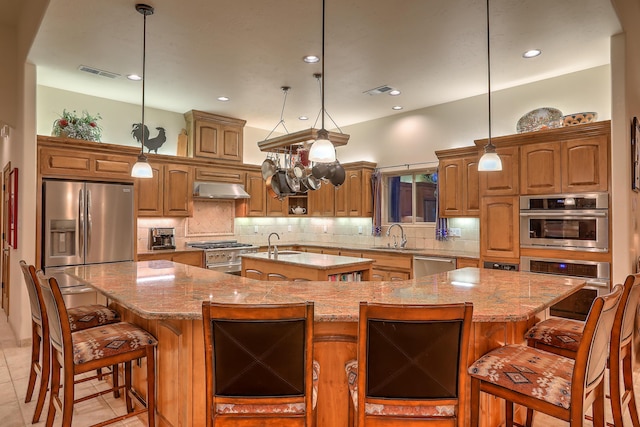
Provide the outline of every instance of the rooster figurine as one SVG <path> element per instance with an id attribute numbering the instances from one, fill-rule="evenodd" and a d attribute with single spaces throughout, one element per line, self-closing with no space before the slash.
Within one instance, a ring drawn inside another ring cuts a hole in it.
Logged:
<path id="1" fill-rule="evenodd" d="M 141 123 L 137 123 L 132 125 L 133 129 L 132 129 L 131 133 L 134 139 L 141 143 L 144 141 L 144 145 L 148 150 L 148 152 L 154 151 L 157 154 L 158 149 L 166 142 L 166 138 L 165 129 L 162 127 L 156 127 L 156 130 L 158 130 L 158 135 L 153 138 L 149 138 L 149 131 L 148 127 L 144 124 L 144 131 Z M 143 138 L 143 131 L 144 133 L 144 139 Z"/>

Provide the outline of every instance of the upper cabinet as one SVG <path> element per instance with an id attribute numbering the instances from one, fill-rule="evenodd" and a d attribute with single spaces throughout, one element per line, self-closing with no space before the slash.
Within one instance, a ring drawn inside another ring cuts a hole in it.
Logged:
<path id="1" fill-rule="evenodd" d="M 502 171 L 485 172 L 479 173 L 479 187 L 480 195 L 485 196 L 494 196 L 519 195 L 519 147 L 515 146 L 497 147 L 496 151 L 500 158 L 502 163 Z"/>
<path id="2" fill-rule="evenodd" d="M 136 179 L 138 207 L 138 216 L 143 217 L 170 217 L 187 217 L 192 215 L 193 207 L 192 199 L 193 189 L 193 174 L 191 166 L 167 164 L 151 164 L 153 172 L 153 179 Z"/>
<path id="3" fill-rule="evenodd" d="M 192 110 L 184 114 L 187 125 L 188 139 L 188 153 L 190 157 L 202 157 L 212 159 L 236 162 L 242 162 L 243 158 L 243 130 L 246 120 L 237 119 L 213 114 L 195 110 Z"/>
<path id="4" fill-rule="evenodd" d="M 521 147 L 520 153 L 522 194 L 552 194 L 560 192 L 561 186 L 561 155 L 560 144 L 555 142 L 544 142 L 542 143 L 532 144 Z"/>
<path id="5" fill-rule="evenodd" d="M 438 175 L 439 185 L 439 217 L 448 217 L 478 216 L 480 206 L 478 165 L 478 149 L 475 146 L 449 150 L 437 151 L 436 154 L 439 159 Z"/>

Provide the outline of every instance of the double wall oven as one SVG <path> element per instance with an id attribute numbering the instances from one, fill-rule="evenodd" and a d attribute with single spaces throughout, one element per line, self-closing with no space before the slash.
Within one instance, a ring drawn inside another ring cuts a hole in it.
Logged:
<path id="1" fill-rule="evenodd" d="M 556 304 L 549 309 L 551 315 L 581 320 L 585 320 L 595 296 L 610 292 L 610 262 L 599 261 L 603 258 L 595 253 L 606 253 L 609 249 L 609 202 L 607 193 L 587 193 L 583 194 L 572 194 L 533 196 L 520 196 L 520 242 L 522 251 L 526 254 L 528 249 L 544 249 L 530 252 L 537 256 L 521 256 L 519 268 L 523 271 L 585 279 L 586 286 L 568 298 Z M 594 253 L 594 256 L 585 255 L 584 252 Z M 540 255 L 546 252 L 553 255 Z"/>

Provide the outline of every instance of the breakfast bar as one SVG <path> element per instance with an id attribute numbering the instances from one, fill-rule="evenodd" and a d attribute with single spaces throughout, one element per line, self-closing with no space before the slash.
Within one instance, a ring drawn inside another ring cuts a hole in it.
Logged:
<path id="1" fill-rule="evenodd" d="M 360 301 L 403 304 L 436 304 L 472 302 L 474 306 L 471 358 L 476 359 L 489 350 L 506 343 L 520 343 L 528 327 L 545 316 L 548 307 L 584 286 L 584 281 L 530 273 L 471 268 L 465 268 L 405 281 L 384 282 L 304 281 L 261 281 L 219 273 L 196 267 L 165 261 L 148 261 L 79 266 L 66 269 L 66 273 L 92 286 L 107 297 L 125 320 L 145 328 L 158 339 L 157 370 L 157 418 L 161 426 L 199 426 L 205 424 L 204 353 L 201 314 L 202 301 L 245 304 L 275 304 L 308 301 L 315 302 L 314 358 L 320 362 L 321 368 L 317 413 L 317 426 L 347 427 L 349 401 L 344 363 L 356 357 L 358 306 Z M 482 425 L 498 425 L 500 416 L 497 406 L 483 401 L 484 408 Z M 144 369 L 135 369 L 136 384 L 144 384 Z"/>

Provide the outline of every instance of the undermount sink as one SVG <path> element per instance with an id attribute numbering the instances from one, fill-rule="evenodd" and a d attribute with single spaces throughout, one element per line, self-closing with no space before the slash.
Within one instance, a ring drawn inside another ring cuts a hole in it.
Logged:
<path id="1" fill-rule="evenodd" d="M 278 251 L 277 255 L 279 256 L 286 255 L 296 255 L 302 253 L 299 251 L 286 250 L 282 251 Z"/>

